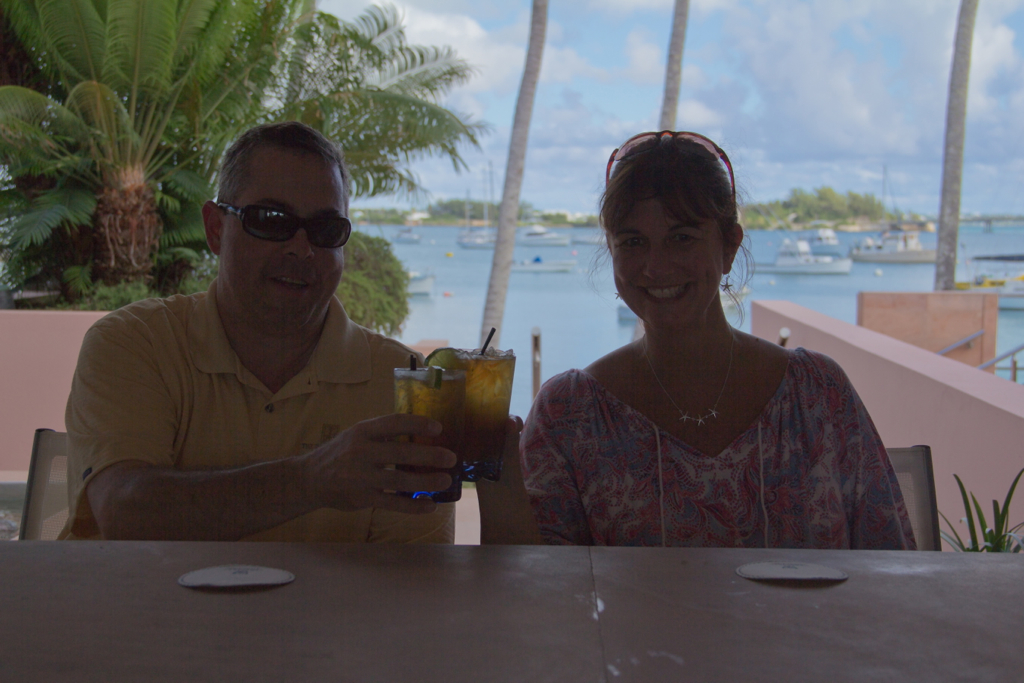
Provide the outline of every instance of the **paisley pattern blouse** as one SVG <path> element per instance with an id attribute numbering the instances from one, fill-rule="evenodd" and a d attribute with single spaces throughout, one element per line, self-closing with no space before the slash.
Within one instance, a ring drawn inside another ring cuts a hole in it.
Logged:
<path id="1" fill-rule="evenodd" d="M 662 516 L 659 503 L 658 440 L 661 448 L 665 546 L 908 549 L 916 548 L 908 515 L 891 463 L 869 415 L 842 369 L 830 357 L 796 348 L 780 386 L 755 422 L 717 456 L 706 456 L 656 426 L 648 418 L 608 392 L 596 379 L 581 370 L 570 370 L 549 380 L 539 392 L 525 426 L 521 446 L 524 477 L 542 534 L 551 544 L 662 546 Z M 767 542 L 762 499 L 767 511 Z"/>

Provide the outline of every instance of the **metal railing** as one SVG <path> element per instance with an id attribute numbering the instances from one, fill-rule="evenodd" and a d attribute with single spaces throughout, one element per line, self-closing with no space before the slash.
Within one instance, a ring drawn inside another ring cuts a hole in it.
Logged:
<path id="1" fill-rule="evenodd" d="M 975 339 L 985 334 L 985 329 L 978 331 L 951 345 L 941 350 L 937 351 L 937 355 L 944 355 L 962 346 L 969 345 Z"/>
<path id="2" fill-rule="evenodd" d="M 1017 383 L 1018 371 L 1018 362 L 1016 358 L 1016 354 L 1021 353 L 1024 349 L 1024 344 L 1023 344 L 997 357 L 978 366 L 977 369 L 986 369 L 991 366 L 995 366 L 995 369 L 1010 369 L 1010 380 Z M 1011 358 L 1011 362 L 1009 366 L 1005 366 L 1001 367 L 996 364 L 1007 358 Z"/>

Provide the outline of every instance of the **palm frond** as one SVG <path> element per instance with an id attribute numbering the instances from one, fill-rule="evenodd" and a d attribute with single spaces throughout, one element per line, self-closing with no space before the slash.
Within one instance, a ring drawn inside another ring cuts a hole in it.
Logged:
<path id="1" fill-rule="evenodd" d="M 93 286 L 91 275 L 92 262 L 84 265 L 72 266 L 65 269 L 62 274 L 62 280 L 75 295 L 80 296 L 85 296 L 92 290 Z"/>
<path id="2" fill-rule="evenodd" d="M 190 246 L 196 248 L 202 248 L 206 243 L 205 227 L 203 221 L 199 204 L 183 203 L 180 211 L 174 216 L 173 220 L 167 222 L 165 229 L 160 239 L 161 248 L 177 246 Z"/>
<path id="3" fill-rule="evenodd" d="M 449 47 L 440 48 L 416 46 L 404 46 L 388 55 L 389 59 L 385 65 L 366 79 L 365 85 L 413 96 L 435 98 L 445 93 L 453 87 L 466 83 L 475 71 Z"/>
<path id="4" fill-rule="evenodd" d="M 200 204 L 212 198 L 214 193 L 213 189 L 208 181 L 197 173 L 189 169 L 180 166 L 166 169 L 168 174 L 163 182 L 178 195 L 191 202 Z"/>
<path id="5" fill-rule="evenodd" d="M 38 16 L 42 35 L 46 36 L 49 56 L 60 64 L 59 69 L 65 76 L 68 88 L 81 81 L 97 79 L 103 71 L 106 58 L 106 32 L 105 19 L 98 10 L 97 3 L 90 0 L 37 0 Z"/>
<path id="6" fill-rule="evenodd" d="M 66 143 L 82 144 L 88 142 L 91 132 L 89 125 L 70 109 L 42 94 L 30 89 L 17 86 L 0 86 L 0 135 L 5 143 L 19 148 L 34 146 L 29 152 L 33 154 L 66 154 Z"/>
<path id="7" fill-rule="evenodd" d="M 107 56 L 100 80 L 112 88 L 129 96 L 128 110 L 134 114 L 134 105 L 142 92 L 165 94 L 171 87 L 173 58 L 176 53 L 177 3 L 164 0 L 109 0 L 106 33 Z"/>
<path id="8" fill-rule="evenodd" d="M 86 190 L 70 187 L 54 189 L 41 194 L 27 211 L 14 222 L 11 228 L 12 243 L 17 248 L 23 248 L 30 245 L 39 245 L 46 241 L 54 229 L 64 223 L 72 225 L 89 223 L 96 205 L 96 198 L 94 194 Z"/>

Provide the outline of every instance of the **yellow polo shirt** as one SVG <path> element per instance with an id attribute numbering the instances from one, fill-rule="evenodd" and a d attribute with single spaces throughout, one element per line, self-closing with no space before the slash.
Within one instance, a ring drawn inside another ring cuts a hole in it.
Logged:
<path id="1" fill-rule="evenodd" d="M 114 463 L 132 459 L 182 470 L 238 467 L 302 454 L 360 421 L 394 412 L 393 368 L 407 366 L 411 349 L 350 322 L 338 299 L 331 301 L 321 338 L 307 366 L 274 395 L 242 364 L 228 342 L 212 292 L 141 301 L 115 311 L 94 324 L 84 338 L 66 411 L 70 518 L 60 538 L 99 538 L 98 528 L 84 491 L 92 477 Z M 408 515 L 370 508 L 349 512 L 323 508 L 248 537 L 243 540 L 373 542 L 453 542 L 454 532 L 454 504 L 445 504 L 429 515 Z"/>

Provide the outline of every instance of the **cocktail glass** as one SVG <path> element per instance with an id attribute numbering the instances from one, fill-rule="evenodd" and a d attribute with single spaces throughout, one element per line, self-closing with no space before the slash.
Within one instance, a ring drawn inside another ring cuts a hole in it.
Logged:
<path id="1" fill-rule="evenodd" d="M 433 468 L 401 465 L 397 469 L 416 472 L 447 471 L 452 479 L 451 485 L 443 491 L 398 492 L 413 498 L 428 497 L 439 503 L 458 501 L 461 497 L 461 474 L 463 467 L 465 416 L 466 371 L 426 367 L 415 370 L 400 368 L 394 369 L 395 395 L 395 408 L 397 413 L 423 415 L 441 423 L 442 431 L 437 437 L 419 436 L 413 437 L 412 442 L 444 447 L 456 453 L 458 460 L 454 466 L 446 471 Z"/>
<path id="2" fill-rule="evenodd" d="M 474 350 L 444 348 L 433 352 L 428 359 L 428 364 L 466 371 L 466 422 L 465 427 L 463 481 L 475 481 L 482 479 L 496 481 L 500 479 L 506 427 L 509 412 L 515 365 L 515 355 L 512 350 L 500 351 L 489 347 L 483 355 Z"/>

